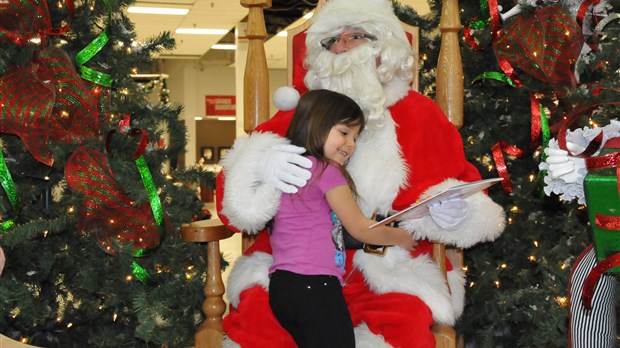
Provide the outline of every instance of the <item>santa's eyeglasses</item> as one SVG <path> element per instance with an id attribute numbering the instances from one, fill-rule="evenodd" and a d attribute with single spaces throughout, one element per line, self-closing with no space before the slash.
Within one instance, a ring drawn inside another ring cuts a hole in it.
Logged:
<path id="1" fill-rule="evenodd" d="M 354 47 L 364 43 L 377 40 L 376 36 L 363 32 L 355 32 L 357 33 L 352 33 L 331 37 L 326 38 L 320 41 L 321 45 L 324 49 L 329 50 L 335 45 L 342 41 L 343 42 Z"/>

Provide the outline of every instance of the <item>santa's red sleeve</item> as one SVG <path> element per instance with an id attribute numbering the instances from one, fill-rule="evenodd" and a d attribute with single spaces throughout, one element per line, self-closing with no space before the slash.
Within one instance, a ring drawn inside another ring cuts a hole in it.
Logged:
<path id="1" fill-rule="evenodd" d="M 464 153 L 461 135 L 442 112 L 436 103 L 429 98 L 412 91 L 409 96 L 396 103 L 390 110 L 397 125 L 397 136 L 403 157 L 406 161 L 409 169 L 409 174 L 406 188 L 401 189 L 393 204 L 394 210 L 402 210 L 420 199 L 437 193 L 456 185 L 481 179 L 478 169 L 468 161 Z M 420 219 L 407 221 L 405 226 L 412 231 L 416 231 L 417 238 L 438 241 L 463 248 L 467 248 L 481 242 L 495 240 L 505 228 L 505 216 L 503 208 L 491 200 L 484 190 L 467 198 L 469 210 L 466 220 L 459 224 L 457 230 L 445 230 L 432 221 L 430 216 Z"/>

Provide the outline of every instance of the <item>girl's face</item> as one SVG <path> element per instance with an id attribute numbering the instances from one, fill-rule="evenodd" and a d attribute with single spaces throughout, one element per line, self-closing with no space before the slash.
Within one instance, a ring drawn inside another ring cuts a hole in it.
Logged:
<path id="1" fill-rule="evenodd" d="M 353 125 L 337 124 L 331 128 L 323 148 L 323 152 L 325 157 L 338 163 L 341 165 L 345 165 L 346 161 L 353 155 L 356 145 L 356 140 L 360 131 L 360 125 Z"/>

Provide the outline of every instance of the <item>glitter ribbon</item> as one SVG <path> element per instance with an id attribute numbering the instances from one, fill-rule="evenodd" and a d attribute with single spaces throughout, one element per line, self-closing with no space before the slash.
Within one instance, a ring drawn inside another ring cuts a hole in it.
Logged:
<path id="1" fill-rule="evenodd" d="M 133 261 L 132 264 L 132 272 L 136 278 L 142 282 L 144 284 L 148 282 L 151 278 L 147 270 L 136 262 L 137 261 Z"/>
<path id="2" fill-rule="evenodd" d="M 81 75 L 85 80 L 107 87 L 111 87 L 113 80 L 110 74 L 100 72 L 85 66 L 84 65 L 92 58 L 106 45 L 109 40 L 109 37 L 107 33 L 107 28 L 102 33 L 76 55 L 76 61 L 80 69 Z M 108 0 L 104 0 L 104 3 L 109 13 L 111 13 L 111 7 Z"/>
<path id="3" fill-rule="evenodd" d="M 497 37 L 498 37 L 501 20 L 500 16 L 499 15 L 499 10 L 497 0 L 489 0 L 488 2 L 488 6 L 490 15 L 491 23 L 491 36 L 494 41 Z"/>
<path id="4" fill-rule="evenodd" d="M 162 240 L 165 236 L 166 227 L 165 224 L 164 213 L 160 199 L 157 193 L 157 189 L 143 154 L 145 152 L 148 142 L 148 134 L 137 127 L 127 131 L 127 135 L 134 137 L 139 136 L 139 142 L 137 148 L 134 152 L 131 157 L 135 162 L 142 179 L 142 181 L 148 196 L 152 214 L 155 221 L 159 228 L 159 239 Z M 134 276 L 144 283 L 150 279 L 149 273 L 134 260 L 132 267 Z M 112 155 L 111 144 L 111 136 L 117 132 L 113 130 L 108 133 L 105 144 L 107 153 Z M 129 116 L 125 116 L 119 123 L 119 128 L 123 129 L 129 126 Z M 139 248 L 133 252 L 133 257 L 140 257 L 145 255 L 147 250 L 144 248 Z"/>
<path id="5" fill-rule="evenodd" d="M 480 51 L 484 49 L 476 42 L 476 40 L 472 36 L 472 29 L 484 29 L 487 25 L 485 21 L 476 19 L 474 18 L 467 23 L 464 27 L 463 31 L 465 42 L 474 50 Z"/>
<path id="6" fill-rule="evenodd" d="M 512 83 L 518 87 L 522 87 L 523 83 L 517 78 L 517 75 L 515 70 L 512 66 L 506 59 L 500 58 L 498 56 L 498 64 L 499 66 L 505 74 L 512 82 Z"/>
<path id="7" fill-rule="evenodd" d="M 100 72 L 83 65 L 87 62 L 98 52 L 102 49 L 109 40 L 109 38 L 105 29 L 100 35 L 81 51 L 76 55 L 76 60 L 80 69 L 81 75 L 85 80 L 107 87 L 111 87 L 113 80 L 111 75 L 106 73 Z"/>
<path id="8" fill-rule="evenodd" d="M 14 182 L 6 164 L 2 151 L 0 151 L 0 182 L 11 204 L 13 211 L 17 211 L 19 200 L 19 196 L 16 189 Z M 12 218 L 7 220 L 0 223 L 0 237 L 6 231 L 12 227 L 13 227 L 16 219 Z"/>
<path id="9" fill-rule="evenodd" d="M 131 243 L 136 250 L 154 248 L 159 245 L 161 238 L 159 226 L 153 223 L 151 208 L 145 204 L 138 205 L 126 195 L 120 184 L 116 180 L 113 173 L 106 155 L 96 150 L 79 147 L 70 157 L 65 168 L 65 175 L 68 185 L 74 190 L 82 193 L 84 197 L 82 204 L 83 210 L 78 223 L 78 229 L 83 233 L 94 233 L 103 250 L 110 253 L 114 253 L 112 239 L 118 240 L 122 243 Z"/>
<path id="10" fill-rule="evenodd" d="M 613 152 L 608 154 L 597 156 L 593 156 L 601 147 L 604 137 L 603 132 L 599 132 L 595 138 L 587 144 L 586 148 L 581 154 L 574 154 L 567 148 L 566 141 L 567 133 L 570 125 L 583 115 L 588 114 L 602 105 L 620 105 L 617 95 L 611 95 L 612 99 L 593 103 L 575 106 L 571 112 L 567 114 L 558 134 L 558 144 L 560 148 L 568 152 L 572 156 L 584 158 L 586 167 L 590 171 L 611 168 L 616 168 L 617 191 L 616 194 L 620 195 L 620 152 Z M 603 229 L 610 230 L 620 230 L 620 216 L 606 216 L 601 214 L 597 214 L 595 220 L 596 226 Z M 592 94 L 595 98 L 605 92 L 620 93 L 620 89 L 597 87 L 599 86 L 589 86 L 594 89 Z"/>
<path id="11" fill-rule="evenodd" d="M 50 147 L 55 141 L 69 144 L 80 143 L 86 139 L 96 137 L 98 130 L 98 114 L 96 100 L 75 70 L 69 56 L 61 48 L 50 47 L 37 51 L 33 61 L 22 67 L 14 67 L 5 75 L 0 78 L 0 132 L 18 135 L 30 153 L 40 162 L 50 166 L 54 161 Z"/>
<path id="12" fill-rule="evenodd" d="M 577 12 L 576 20 L 580 27 L 584 26 L 583 25 L 583 21 L 585 17 L 587 10 L 590 6 L 598 4 L 601 0 L 584 0 L 580 6 Z"/>
<path id="13" fill-rule="evenodd" d="M 146 191 L 149 198 L 149 201 L 154 218 L 156 222 L 160 228 L 160 238 L 163 240 L 165 232 L 164 219 L 164 214 L 161 202 L 159 196 L 158 196 L 156 187 L 153 180 L 149 169 L 144 156 L 139 156 L 135 161 L 139 171 Z"/>
<path id="14" fill-rule="evenodd" d="M 3 9 L 3 14 L 0 18 L 0 40 L 7 40 L 16 45 L 22 46 L 31 45 L 44 46 L 47 41 L 47 35 L 62 35 L 68 32 L 75 17 L 75 8 L 73 0 L 66 0 L 66 7 L 70 19 L 66 21 L 67 24 L 59 28 L 53 28 L 48 6 L 46 1 L 32 0 L 21 0 L 19 1 L 9 1 L 7 8 Z"/>
<path id="15" fill-rule="evenodd" d="M 496 72 L 485 72 L 483 73 L 478 75 L 472 80 L 472 84 L 473 83 L 483 79 L 492 79 L 500 81 L 505 83 L 511 86 L 512 87 L 518 87 L 513 80 L 506 75 L 507 74 Z"/>
<path id="16" fill-rule="evenodd" d="M 165 235 L 164 214 L 160 198 L 159 197 L 151 174 L 145 159 L 142 153 L 146 150 L 146 146 L 148 142 L 148 134 L 137 128 L 133 128 L 129 133 L 133 135 L 140 135 L 141 139 L 138 147 L 132 157 L 135 161 L 142 179 L 146 191 L 149 198 L 149 201 L 154 218 L 160 230 L 160 239 L 164 239 Z M 135 261 L 132 264 L 133 274 L 143 283 L 150 279 L 149 273 Z M 134 254 L 135 257 L 139 257 L 144 255 L 146 251 L 145 249 L 139 249 Z"/>
<path id="17" fill-rule="evenodd" d="M 148 142 L 148 134 L 140 129 L 138 128 L 134 128 L 129 131 L 128 135 L 133 137 L 138 136 L 140 137 L 138 145 L 131 157 L 135 162 L 141 176 L 143 184 L 149 198 L 149 201 L 154 218 L 159 227 L 162 232 L 161 239 L 165 233 L 164 216 L 162 205 L 149 169 L 143 154 L 145 152 Z M 113 130 L 108 133 L 108 137 L 106 139 L 106 151 L 112 156 L 112 152 L 110 146 L 110 142 L 111 136 L 117 131 Z"/>
<path id="18" fill-rule="evenodd" d="M 550 133 L 547 120 L 542 105 L 534 95 L 530 93 L 531 115 L 531 142 L 528 150 L 523 150 L 504 141 L 500 141 L 492 146 L 492 153 L 499 176 L 504 179 L 501 183 L 504 190 L 509 193 L 513 191 L 509 176 L 507 167 L 505 163 L 503 153 L 519 158 L 523 157 L 537 148 L 541 138 L 541 132 L 543 135 L 543 139 L 542 143 L 543 147 L 547 146 L 550 137 Z"/>
<path id="19" fill-rule="evenodd" d="M 480 0 L 480 10 L 487 20 L 479 20 L 474 18 L 467 23 L 464 27 L 464 37 L 465 41 L 472 49 L 480 51 L 484 49 L 484 48 L 480 46 L 472 36 L 472 29 L 483 29 L 487 27 L 490 22 L 491 26 L 491 37 L 493 41 L 498 35 L 501 19 L 499 15 L 499 9 L 497 4 L 497 0 L 491 0 L 487 2 L 486 0 Z M 490 17 L 486 18 L 487 11 Z"/>
<path id="20" fill-rule="evenodd" d="M 567 148 L 566 141 L 567 133 L 571 125 L 582 116 L 590 113 L 601 106 L 606 105 L 620 105 L 620 89 L 603 87 L 596 85 L 585 86 L 592 90 L 592 97 L 601 97 L 600 100 L 593 102 L 590 101 L 573 106 L 572 110 L 568 114 L 564 115 L 564 119 L 560 125 L 560 129 L 557 137 L 559 147 L 563 150 L 568 151 L 571 156 L 585 158 L 588 170 L 595 170 L 599 169 L 610 168 L 608 160 L 604 159 L 607 157 L 612 157 L 612 154 L 596 157 L 590 157 L 600 149 L 603 139 L 603 133 L 601 132 L 591 141 L 587 145 L 585 150 L 579 154 L 574 154 Z M 600 95 L 607 92 L 605 97 Z"/>
<path id="21" fill-rule="evenodd" d="M 586 279 L 583 287 L 581 296 L 583 305 L 586 309 L 591 310 L 592 308 L 592 300 L 594 293 L 595 287 L 598 281 L 601 276 L 605 271 L 615 267 L 620 266 L 620 253 L 615 253 L 600 262 L 591 270 Z"/>
<path id="22" fill-rule="evenodd" d="M 573 89 L 577 83 L 572 66 L 580 54 L 584 41 L 582 30 L 573 17 L 571 13 L 559 6 L 538 7 L 533 14 L 526 16 L 519 16 L 505 28 L 501 32 L 493 42 L 493 46 L 501 68 L 508 76 L 513 77 L 515 67 L 532 77 L 553 87 L 557 91 L 562 91 L 566 88 Z"/>

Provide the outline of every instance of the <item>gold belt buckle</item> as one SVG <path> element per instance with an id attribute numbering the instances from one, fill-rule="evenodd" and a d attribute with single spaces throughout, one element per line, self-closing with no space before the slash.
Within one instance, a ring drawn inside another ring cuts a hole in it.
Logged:
<path id="1" fill-rule="evenodd" d="M 379 245 L 374 245 L 364 244 L 363 249 L 364 252 L 367 253 L 377 255 L 383 255 L 385 254 L 387 250 L 387 246 Z"/>
<path id="2" fill-rule="evenodd" d="M 364 243 L 363 250 L 366 253 L 384 256 L 387 251 L 387 247 L 389 246 L 381 245 L 372 245 Z M 373 220 L 377 220 L 377 215 L 375 212 L 372 217 Z M 393 222 L 389 224 L 387 225 L 389 226 L 393 226 Z"/>

